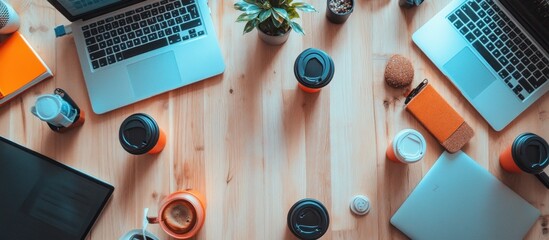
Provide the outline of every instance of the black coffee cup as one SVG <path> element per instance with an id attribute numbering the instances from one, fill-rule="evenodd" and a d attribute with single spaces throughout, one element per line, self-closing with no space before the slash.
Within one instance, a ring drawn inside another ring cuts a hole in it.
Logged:
<path id="1" fill-rule="evenodd" d="M 294 64 L 294 73 L 301 89 L 306 92 L 311 93 L 319 92 L 322 88 L 329 84 L 334 75 L 335 69 L 334 63 L 331 57 L 324 51 L 314 48 L 308 48 L 301 53 L 297 58 Z"/>
<path id="2" fill-rule="evenodd" d="M 329 216 L 327 210 L 322 203 L 317 200 L 309 198 L 305 198 L 295 203 L 289 210 L 287 218 L 287 223 L 290 230 L 297 238 L 304 240 L 311 240 L 320 238 L 325 234 L 329 226 Z"/>
<path id="3" fill-rule="evenodd" d="M 142 113 L 138 113 L 130 116 L 124 120 L 119 129 L 119 139 L 122 146 L 127 152 L 135 155 L 139 155 L 147 153 L 150 154 L 155 154 L 161 152 L 166 143 L 166 135 L 151 116 Z"/>
<path id="4" fill-rule="evenodd" d="M 534 174 L 549 190 L 549 178 L 544 170 L 549 164 L 549 145 L 543 138 L 533 133 L 523 133 L 516 137 L 511 146 L 508 147 L 505 151 L 501 153 L 499 160 L 500 160 L 500 164 L 506 171 L 513 172 L 525 172 L 530 174 Z"/>

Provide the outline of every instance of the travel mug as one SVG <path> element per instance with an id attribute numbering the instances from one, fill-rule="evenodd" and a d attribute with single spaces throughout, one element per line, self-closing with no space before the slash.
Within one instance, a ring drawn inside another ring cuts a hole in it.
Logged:
<path id="1" fill-rule="evenodd" d="M 17 31 L 19 27 L 20 23 L 19 17 L 18 15 L 12 7 L 7 3 L 1 0 L 0 1 L 0 34 L 8 34 Z"/>
<path id="2" fill-rule="evenodd" d="M 206 207 L 204 199 L 202 195 L 195 191 L 190 190 L 175 192 L 163 199 L 157 217 L 147 217 L 148 222 L 152 224 L 159 224 L 164 231 L 173 238 L 180 239 L 188 239 L 194 237 L 200 230 L 204 224 L 206 213 L 205 211 Z"/>
<path id="3" fill-rule="evenodd" d="M 549 145 L 543 138 L 533 133 L 522 133 L 516 137 L 511 145 L 509 146 L 500 154 L 499 159 L 500 164 L 503 169 L 509 172 L 514 173 L 527 172 L 525 173 L 533 174 L 543 183 L 545 187 L 549 189 L 549 178 L 544 170 L 549 164 Z"/>
<path id="4" fill-rule="evenodd" d="M 130 116 L 124 120 L 119 129 L 119 139 L 122 146 L 126 151 L 132 154 L 137 155 L 146 154 L 144 153 L 153 154 L 160 153 L 166 145 L 166 135 L 162 129 L 158 125 L 156 121 L 149 115 L 141 113 L 137 113 Z"/>
<path id="5" fill-rule="evenodd" d="M 300 88 L 304 91 L 310 93 L 319 92 L 324 87 L 329 84 L 333 77 L 335 69 L 333 60 L 327 53 L 321 50 L 313 48 L 309 48 L 302 52 L 297 58 L 294 64 L 294 73 Z"/>
<path id="6" fill-rule="evenodd" d="M 306 198 L 295 203 L 289 210 L 287 218 L 287 223 L 288 227 L 292 233 L 294 235 L 298 238 L 304 240 L 311 240 L 320 238 L 325 234 L 329 226 L 329 218 L 328 211 L 322 203 L 316 199 Z"/>
<path id="7" fill-rule="evenodd" d="M 386 155 L 389 160 L 400 163 L 414 163 L 420 160 L 424 157 L 426 149 L 426 141 L 422 135 L 422 134 L 415 130 L 411 129 L 404 129 L 397 134 L 389 145 L 386 150 Z"/>
<path id="8" fill-rule="evenodd" d="M 57 88 L 54 92 L 54 94 L 48 94 L 39 96 L 36 101 L 34 106 L 30 108 L 31 113 L 43 121 L 47 122 L 50 128 L 54 131 L 59 132 L 63 132 L 69 129 L 82 125 L 85 120 L 84 113 L 63 89 Z"/>

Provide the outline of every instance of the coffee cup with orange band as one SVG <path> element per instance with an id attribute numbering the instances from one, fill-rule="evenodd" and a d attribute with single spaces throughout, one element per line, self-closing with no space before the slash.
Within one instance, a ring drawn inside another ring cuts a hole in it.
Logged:
<path id="1" fill-rule="evenodd" d="M 500 155 L 499 160 L 501 167 L 505 170 L 512 173 L 519 173 L 524 172 L 535 175 L 544 185 L 545 187 L 549 189 L 549 176 L 543 171 L 549 164 L 549 145 L 543 138 L 533 133 L 522 133 L 515 138 L 512 144 L 505 149 Z"/>
<path id="2" fill-rule="evenodd" d="M 176 239 L 188 239 L 196 236 L 204 224 L 206 213 L 206 206 L 202 195 L 195 191 L 191 190 L 175 192 L 163 199 L 158 213 L 158 217 L 147 217 L 148 222 L 152 224 L 159 224 L 162 229 L 170 236 Z"/>
<path id="3" fill-rule="evenodd" d="M 424 157 L 426 149 L 426 142 L 422 134 L 417 131 L 413 129 L 404 129 L 399 132 L 394 138 L 387 148 L 386 153 L 387 158 L 392 161 L 399 163 L 404 163 L 406 164 L 418 162 L 420 160 Z"/>
<path id="4" fill-rule="evenodd" d="M 328 85 L 334 76 L 335 68 L 332 58 L 324 51 L 314 48 L 309 48 L 302 52 L 297 58 L 294 64 L 294 73 L 299 85 L 298 86 L 304 91 L 310 93 L 315 93 L 320 91 L 324 87 Z"/>
<path id="5" fill-rule="evenodd" d="M 135 155 L 139 155 L 147 153 L 150 154 L 156 154 L 162 151 L 166 144 L 166 135 L 162 129 L 158 125 L 156 121 L 149 115 L 141 113 L 137 113 L 130 116 L 124 120 L 120 127 L 119 134 L 119 139 L 123 148 L 128 152 Z"/>

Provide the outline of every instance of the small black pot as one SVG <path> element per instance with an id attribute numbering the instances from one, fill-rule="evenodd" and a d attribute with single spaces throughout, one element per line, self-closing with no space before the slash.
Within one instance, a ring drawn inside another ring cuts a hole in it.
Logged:
<path id="1" fill-rule="evenodd" d="M 331 10 L 329 5 L 331 0 L 327 0 L 326 11 L 326 16 L 332 23 L 341 24 L 345 22 L 349 17 L 352 12 L 353 12 L 354 8 L 354 0 L 351 0 L 351 9 L 347 12 L 342 14 L 334 12 Z"/>
<path id="2" fill-rule="evenodd" d="M 411 8 L 417 6 L 418 6 L 424 1 L 422 0 L 399 0 L 399 5 L 404 8 Z"/>

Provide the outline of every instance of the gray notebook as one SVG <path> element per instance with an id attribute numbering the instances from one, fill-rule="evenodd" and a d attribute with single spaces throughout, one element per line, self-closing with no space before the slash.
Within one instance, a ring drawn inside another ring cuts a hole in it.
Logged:
<path id="1" fill-rule="evenodd" d="M 409 237 L 413 239 L 443 239 L 447 240 L 458 239 L 496 239 L 500 240 L 509 239 L 522 239 L 540 215 L 540 211 L 534 207 L 498 180 L 494 176 L 463 152 L 460 151 L 454 154 L 444 152 L 390 220 L 391 223 Z"/>

